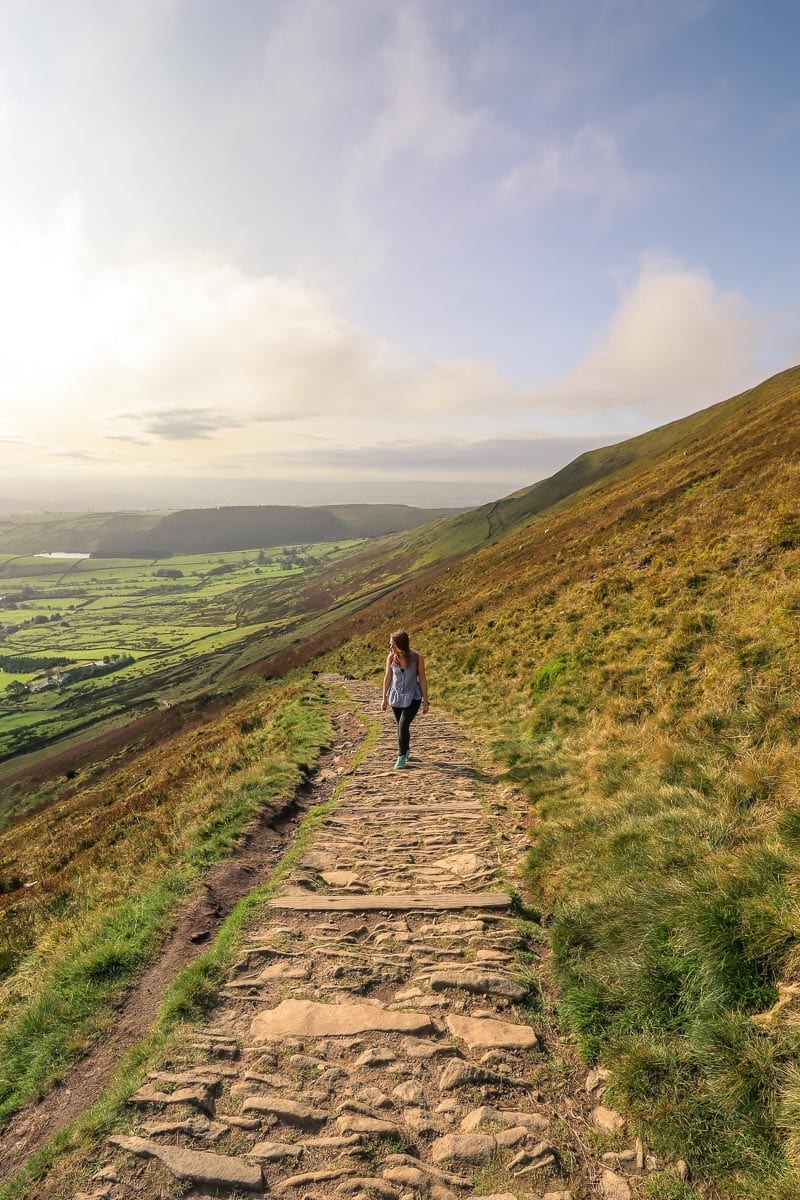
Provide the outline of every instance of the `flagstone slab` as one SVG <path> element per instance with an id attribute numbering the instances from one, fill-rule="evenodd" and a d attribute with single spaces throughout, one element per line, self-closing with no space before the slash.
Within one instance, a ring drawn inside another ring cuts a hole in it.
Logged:
<path id="1" fill-rule="evenodd" d="M 485 859 L 472 852 L 459 852 L 439 859 L 432 865 L 464 878 L 470 876 L 486 868 L 488 864 Z"/>
<path id="2" fill-rule="evenodd" d="M 176 1178 L 211 1187 L 240 1188 L 251 1191 L 262 1191 L 263 1179 L 260 1167 L 233 1156 L 219 1155 L 204 1151 L 187 1150 L 176 1146 L 167 1146 L 148 1139 L 123 1135 L 117 1135 L 109 1139 L 109 1143 L 139 1157 L 158 1159 Z"/>
<path id="3" fill-rule="evenodd" d="M 434 1031 L 430 1017 L 423 1013 L 391 1011 L 376 1003 L 356 1002 L 352 1003 L 328 1004 L 307 1000 L 285 999 L 275 1008 L 258 1013 L 251 1023 L 250 1034 L 255 1042 L 301 1036 L 308 1037 L 347 1036 L 373 1031 L 400 1032 L 408 1034 L 424 1034 Z"/>
<path id="4" fill-rule="evenodd" d="M 450 1013 L 446 1019 L 447 1026 L 453 1035 L 463 1040 L 469 1048 L 492 1048 L 521 1049 L 534 1048 L 539 1044 L 536 1035 L 530 1026 L 492 1019 L 484 1018 L 477 1019 Z"/>

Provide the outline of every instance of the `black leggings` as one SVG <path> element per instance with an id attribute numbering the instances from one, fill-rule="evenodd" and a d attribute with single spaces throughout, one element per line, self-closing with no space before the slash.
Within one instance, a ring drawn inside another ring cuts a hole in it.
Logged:
<path id="1" fill-rule="evenodd" d="M 398 725 L 398 738 L 399 754 L 404 756 L 408 753 L 410 745 L 410 725 L 417 714 L 421 704 L 421 700 L 415 700 L 407 707 L 391 707 Z"/>

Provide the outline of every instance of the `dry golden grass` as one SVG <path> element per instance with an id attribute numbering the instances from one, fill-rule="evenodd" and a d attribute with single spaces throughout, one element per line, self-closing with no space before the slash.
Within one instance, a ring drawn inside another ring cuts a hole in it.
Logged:
<path id="1" fill-rule="evenodd" d="M 751 1195 L 782 1170 L 781 1096 L 786 1069 L 800 1056 L 800 1042 L 791 1028 L 766 1033 L 748 1018 L 775 1003 L 777 982 L 796 973 L 800 925 L 795 885 L 800 869 L 800 573 L 800 369 L 793 370 L 714 411 L 651 436 L 650 449 L 615 474 L 465 559 L 436 580 L 384 605 L 381 625 L 337 650 L 334 660 L 356 674 L 379 673 L 386 627 L 406 626 L 427 660 L 432 696 L 483 729 L 494 743 L 499 769 L 527 786 L 531 801 L 532 848 L 527 869 L 540 904 L 552 913 L 555 969 L 567 1018 L 589 1057 L 601 1057 L 617 1067 L 617 1096 L 658 1147 L 728 1181 L 732 1196 Z"/>

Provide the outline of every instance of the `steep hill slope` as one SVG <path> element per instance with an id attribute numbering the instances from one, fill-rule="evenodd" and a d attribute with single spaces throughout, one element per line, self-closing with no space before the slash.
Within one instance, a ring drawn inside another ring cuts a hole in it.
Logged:
<path id="1" fill-rule="evenodd" d="M 686 458 L 700 463 L 706 447 L 714 446 L 718 437 L 728 442 L 746 436 L 753 423 L 756 440 L 760 437 L 761 419 L 768 421 L 773 406 L 781 407 L 784 394 L 795 395 L 800 368 L 794 368 L 740 395 L 626 441 L 587 452 L 550 477 L 503 498 L 459 514 L 435 521 L 410 533 L 400 533 L 369 546 L 330 569 L 323 570 L 300 591 L 295 590 L 295 606 L 298 613 L 348 611 L 410 581 L 421 571 L 437 570 L 493 542 L 538 517 L 550 519 L 551 513 L 624 479 L 632 480 L 670 461 Z M 260 600 L 255 593 L 244 608 L 251 615 L 258 613 Z"/>
<path id="2" fill-rule="evenodd" d="M 406 626 L 427 656 L 433 698 L 485 729 L 494 741 L 499 770 L 526 785 L 533 805 L 529 877 L 544 911 L 552 915 L 553 966 L 567 1016 L 586 1054 L 613 1066 L 616 1098 L 664 1152 L 688 1158 L 697 1172 L 724 1180 L 723 1195 L 795 1197 L 800 1191 L 793 1124 L 800 1098 L 800 1024 L 795 1014 L 800 916 L 795 883 L 800 874 L 800 698 L 800 369 L 793 369 L 727 403 L 644 437 L 603 482 L 594 481 L 565 501 L 429 581 L 353 620 L 363 631 L 326 660 L 379 681 L 388 627 Z"/>

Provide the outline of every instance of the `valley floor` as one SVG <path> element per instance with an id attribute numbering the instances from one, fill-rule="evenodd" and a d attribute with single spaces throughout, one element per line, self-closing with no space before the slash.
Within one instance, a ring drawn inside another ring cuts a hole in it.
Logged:
<path id="1" fill-rule="evenodd" d="M 320 1200 L 335 1195 L 386 1200 L 447 1199 L 472 1195 L 556 1200 L 642 1196 L 686 1198 L 697 1194 L 680 1180 L 676 1167 L 653 1158 L 602 1099 L 604 1073 L 582 1069 L 568 1040 L 559 1036 L 539 970 L 547 939 L 541 927 L 516 917 L 508 890 L 526 850 L 526 807 L 520 793 L 470 765 L 473 750 L 456 724 L 433 712 L 417 720 L 408 770 L 394 771 L 394 722 L 379 712 L 376 687 L 352 682 L 345 685 L 369 722 L 380 723 L 380 734 L 354 770 L 340 759 L 336 805 L 248 933 L 239 960 L 231 967 L 210 1023 L 174 1041 L 128 1104 L 128 1116 L 94 1153 L 69 1153 L 26 1194 L 41 1200 L 160 1200 L 165 1197 L 272 1195 Z"/>

